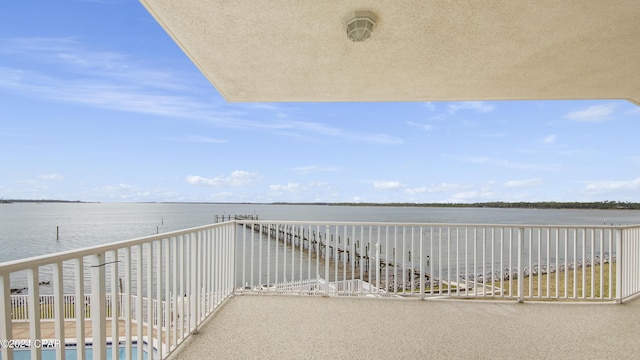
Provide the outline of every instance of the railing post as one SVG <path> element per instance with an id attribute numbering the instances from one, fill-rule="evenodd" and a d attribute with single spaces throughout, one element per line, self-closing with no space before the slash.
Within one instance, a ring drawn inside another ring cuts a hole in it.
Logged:
<path id="1" fill-rule="evenodd" d="M 10 274 L 0 275 L 0 340 L 7 340 L 13 338 L 12 329 L 11 309 L 12 309 L 10 290 Z M 3 359 L 13 360 L 13 349 L 4 346 L 0 346 L 0 353 Z"/>
<path id="2" fill-rule="evenodd" d="M 626 279 L 625 275 L 622 269 L 624 268 L 623 265 L 625 250 L 623 247 L 625 244 L 622 238 L 623 229 L 619 229 L 615 231 L 616 235 L 616 254 L 615 252 L 616 260 L 615 269 L 616 287 L 615 302 L 619 304 L 622 302 L 622 289 L 624 282 Z M 613 255 L 612 253 L 610 261 L 613 260 Z"/>
<path id="3" fill-rule="evenodd" d="M 90 256 L 91 260 L 91 307 L 90 312 L 92 324 L 93 352 L 93 359 L 106 359 L 106 315 L 105 308 L 106 304 L 105 285 L 105 274 L 104 253 L 100 253 L 95 255 Z"/>
<path id="4" fill-rule="evenodd" d="M 235 296 L 235 288 L 237 284 L 237 271 L 235 261 L 236 261 L 237 235 L 238 237 L 237 230 L 237 226 L 238 224 L 236 220 L 232 226 L 230 244 L 231 248 L 230 265 L 229 265 L 232 272 L 231 297 Z M 243 227 L 243 233 L 246 231 Z M 245 267 L 243 261 L 242 267 Z M 243 244 L 244 247 L 244 241 Z M 244 251 L 243 254 L 244 257 Z M 241 285 L 244 286 L 244 284 Z"/>
<path id="5" fill-rule="evenodd" d="M 79 340 L 85 340 L 85 323 L 86 311 L 85 296 L 84 289 L 85 291 L 84 276 L 84 259 L 81 257 L 75 259 L 74 269 L 75 281 L 75 296 L 73 304 L 73 308 L 76 325 L 76 338 Z M 78 341 L 76 349 L 77 357 L 80 359 L 85 355 L 85 341 Z"/>
<path id="6" fill-rule="evenodd" d="M 189 236 L 190 261 L 190 274 L 189 272 L 190 279 L 189 306 L 190 330 L 197 334 L 198 307 L 199 287 L 197 274 L 199 270 L 198 255 L 198 245 L 199 233 L 196 233 Z"/>
<path id="7" fill-rule="evenodd" d="M 39 269 L 37 268 L 31 268 L 27 270 L 28 280 L 28 286 L 29 290 L 28 301 L 29 330 L 30 338 L 33 341 L 37 339 L 41 339 L 41 332 L 40 325 L 41 311 L 39 291 Z M 42 359 L 41 349 L 37 348 L 31 348 L 31 358 L 34 360 L 38 360 Z"/>
<path id="8" fill-rule="evenodd" d="M 524 283 L 522 263 L 522 253 L 524 246 L 523 247 L 524 237 L 524 228 L 519 228 L 518 233 L 518 253 L 517 264 L 518 270 L 517 274 L 518 280 L 517 278 L 518 288 L 517 301 L 521 304 L 524 300 Z"/>
<path id="9" fill-rule="evenodd" d="M 330 278 L 330 267 L 329 265 L 331 253 L 330 252 L 330 229 L 329 225 L 325 225 L 325 234 L 324 232 L 325 238 L 325 250 L 324 254 L 325 260 L 325 274 L 324 274 L 327 286 L 326 293 L 327 294 L 328 294 L 330 290 L 328 284 L 329 286 Z"/>
<path id="10" fill-rule="evenodd" d="M 65 322 L 64 301 L 64 288 L 63 284 L 64 280 L 63 275 L 63 266 L 62 262 L 58 262 L 53 265 L 54 303 L 54 317 L 55 337 L 60 343 L 62 345 L 55 350 L 61 356 L 57 359 L 64 359 L 65 355 L 65 350 L 64 346 L 65 342 L 65 335 L 64 326 Z"/>

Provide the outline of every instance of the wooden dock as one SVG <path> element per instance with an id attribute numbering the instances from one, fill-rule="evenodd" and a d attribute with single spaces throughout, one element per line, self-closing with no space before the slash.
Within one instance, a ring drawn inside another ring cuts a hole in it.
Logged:
<path id="1" fill-rule="evenodd" d="M 255 215 L 215 215 L 214 218 L 214 223 L 218 223 L 227 221 L 242 220 L 259 220 L 258 216 L 254 214 Z"/>
<path id="2" fill-rule="evenodd" d="M 241 225 L 256 232 L 265 235 L 270 239 L 286 244 L 312 255 L 318 255 L 323 258 L 340 263 L 345 261 L 344 256 L 346 256 L 346 262 L 351 262 L 352 255 L 356 271 L 361 269 L 368 274 L 371 261 L 378 262 L 381 274 L 386 266 L 401 270 L 397 274 L 407 273 L 407 279 L 412 281 L 424 275 L 424 280 L 431 280 L 431 274 L 421 271 L 419 264 L 415 265 L 411 262 L 400 263 L 381 254 L 377 257 L 370 252 L 376 252 L 367 243 L 362 254 L 360 252 L 360 240 L 356 239 L 352 247 L 351 239 L 347 237 L 343 242 L 341 237 L 319 231 L 291 225 L 281 226 L 275 226 L 271 224 L 265 224 L 248 222 Z"/>

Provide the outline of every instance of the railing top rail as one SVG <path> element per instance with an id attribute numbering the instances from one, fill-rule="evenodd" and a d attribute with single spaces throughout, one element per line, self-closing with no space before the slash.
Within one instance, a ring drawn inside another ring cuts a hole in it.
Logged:
<path id="1" fill-rule="evenodd" d="M 212 228 L 228 226 L 230 222 L 223 223 L 211 224 L 148 236 L 119 241 L 107 244 L 88 247 L 70 250 L 52 254 L 42 255 L 24 259 L 11 260 L 0 264 L 0 275 L 23 270 L 79 258 L 99 253 L 116 250 L 122 248 L 129 247 L 154 241 L 179 236 Z"/>
<path id="2" fill-rule="evenodd" d="M 630 225 L 571 225 L 537 224 L 498 224 L 476 223 L 419 223 L 413 222 L 409 223 L 401 222 L 363 222 L 341 221 L 293 221 L 271 220 L 234 220 L 239 224 L 272 224 L 297 225 L 335 225 L 342 226 L 346 225 L 361 226 L 383 226 L 434 227 L 468 227 L 491 228 L 534 228 L 567 229 L 608 229 L 617 230 L 633 228 L 640 228 L 640 224 Z"/>

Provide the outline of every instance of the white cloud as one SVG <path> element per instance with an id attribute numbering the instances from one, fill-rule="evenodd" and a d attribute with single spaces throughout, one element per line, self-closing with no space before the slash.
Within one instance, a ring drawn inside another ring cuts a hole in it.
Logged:
<path id="1" fill-rule="evenodd" d="M 312 182 L 308 184 L 308 187 L 311 188 L 324 188 L 328 186 L 329 185 L 325 182 L 321 182 L 317 181 L 318 182 Z"/>
<path id="2" fill-rule="evenodd" d="M 599 122 L 611 119 L 611 115 L 612 115 L 617 105 L 613 103 L 607 104 L 594 105 L 589 107 L 583 110 L 573 111 L 569 113 L 564 117 L 571 120 L 587 122 Z"/>
<path id="3" fill-rule="evenodd" d="M 9 53 L 18 60 L 38 61 L 51 70 L 46 73 L 23 68 L 0 67 L 0 88 L 23 93 L 39 99 L 79 104 L 96 108 L 204 121 L 213 125 L 226 128 L 267 131 L 282 135 L 316 139 L 324 136 L 360 142 L 378 144 L 403 144 L 403 139 L 387 134 L 353 131 L 316 122 L 276 120 L 244 120 L 247 110 L 254 109 L 274 111 L 278 118 L 288 117 L 283 112 L 283 107 L 268 103 L 239 105 L 203 98 L 201 89 L 209 85 L 194 73 L 183 73 L 154 67 L 125 54 L 114 52 L 98 51 L 86 46 L 74 39 L 66 38 L 17 38 L 5 40 L 0 39 L 0 53 Z"/>
<path id="4" fill-rule="evenodd" d="M 519 188 L 534 187 L 539 185 L 542 184 L 542 180 L 538 178 L 533 178 L 535 179 L 514 180 L 505 182 L 504 186 L 508 188 Z"/>
<path id="5" fill-rule="evenodd" d="M 555 164 L 542 164 L 528 163 L 514 162 L 509 160 L 503 159 L 498 159 L 486 157 L 474 156 L 458 156 L 460 157 L 453 157 L 459 161 L 478 164 L 484 164 L 501 167 L 512 169 L 522 170 L 539 171 L 558 171 L 561 169 L 561 165 Z"/>
<path id="6" fill-rule="evenodd" d="M 207 178 L 200 176 L 189 175 L 186 180 L 190 185 L 212 186 L 213 187 L 230 186 L 236 187 L 253 185 L 258 182 L 261 178 L 260 174 L 238 170 L 232 172 L 230 176 L 219 176 L 212 178 Z"/>
<path id="7" fill-rule="evenodd" d="M 278 121 L 265 123 L 256 122 L 256 126 L 261 126 L 273 130 L 280 130 L 280 133 L 296 136 L 305 136 L 305 133 L 310 133 L 315 139 L 319 136 L 327 136 L 335 138 L 367 143 L 395 145 L 404 143 L 403 139 L 388 134 L 355 132 L 327 125 L 322 123 L 298 121 Z"/>
<path id="8" fill-rule="evenodd" d="M 301 190 L 301 188 L 300 184 L 296 183 L 289 183 L 285 185 L 270 185 L 269 187 L 270 191 L 275 191 L 280 192 L 284 191 L 289 192 L 297 192 Z"/>
<path id="9" fill-rule="evenodd" d="M 452 198 L 457 200 L 460 201 L 467 201 L 474 198 L 475 197 L 477 197 L 478 193 L 474 191 L 471 191 L 467 192 L 462 192 L 454 194 Z"/>
<path id="10" fill-rule="evenodd" d="M 624 181 L 595 181 L 588 184 L 585 188 L 586 192 L 597 193 L 603 193 L 612 192 L 620 190 L 640 190 L 640 178 L 636 178 L 636 179 Z"/>
<path id="11" fill-rule="evenodd" d="M 478 163 L 486 163 L 492 160 L 488 157 L 476 156 L 458 156 L 460 157 L 456 157 L 456 159 L 463 162 Z"/>
<path id="12" fill-rule="evenodd" d="M 556 142 L 557 138 L 558 137 L 554 134 L 551 134 L 543 139 L 543 143 L 548 144 L 552 144 Z"/>
<path id="13" fill-rule="evenodd" d="M 467 190 L 473 187 L 472 185 L 462 184 L 448 183 L 444 182 L 440 184 L 435 184 L 428 186 L 421 187 L 415 188 L 409 188 L 405 190 L 405 194 L 406 193 L 410 195 L 414 195 L 422 193 L 441 193 L 453 191 Z"/>
<path id="14" fill-rule="evenodd" d="M 58 174 L 52 173 L 50 174 L 45 174 L 38 176 L 40 179 L 47 180 L 62 180 L 63 178 L 63 176 Z"/>
<path id="15" fill-rule="evenodd" d="M 449 113 L 453 114 L 460 110 L 466 109 L 475 111 L 481 113 L 486 113 L 492 111 L 495 107 L 482 101 L 466 101 L 464 102 L 459 102 L 448 105 Z"/>
<path id="16" fill-rule="evenodd" d="M 182 141 L 196 143 L 219 143 L 217 144 L 227 143 L 227 140 L 222 139 L 214 138 L 198 135 L 188 135 L 177 140 Z"/>
<path id="17" fill-rule="evenodd" d="M 404 186 L 400 183 L 395 181 L 374 181 L 373 185 L 375 189 L 380 190 L 386 190 L 397 189 L 402 187 Z"/>
<path id="18" fill-rule="evenodd" d="M 135 189 L 135 187 L 131 185 L 120 183 L 121 184 L 113 185 L 109 185 L 102 187 L 102 190 L 111 192 L 114 191 L 130 191 Z"/>
<path id="19" fill-rule="evenodd" d="M 416 122 L 407 121 L 406 123 L 411 126 L 422 130 L 429 131 L 433 129 L 433 126 L 428 124 L 414 123 Z"/>
<path id="20" fill-rule="evenodd" d="M 310 166 L 306 166 L 298 167 L 293 169 L 296 173 L 301 175 L 310 173 L 323 172 L 333 172 L 338 171 L 336 167 L 327 166 L 313 165 L 308 165 Z"/>
<path id="21" fill-rule="evenodd" d="M 434 111 L 436 110 L 435 104 L 432 102 L 427 102 L 423 103 L 426 108 L 433 112 Z"/>

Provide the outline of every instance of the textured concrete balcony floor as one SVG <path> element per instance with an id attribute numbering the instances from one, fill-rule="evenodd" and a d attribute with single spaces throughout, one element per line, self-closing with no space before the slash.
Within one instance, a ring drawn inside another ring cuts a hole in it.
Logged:
<path id="1" fill-rule="evenodd" d="M 640 298 L 619 305 L 605 304 L 571 304 L 461 300 L 408 300 L 244 295 L 233 298 L 202 326 L 198 334 L 190 337 L 171 358 L 176 359 L 342 359 L 395 359 L 400 358 L 433 359 L 640 359 Z"/>

